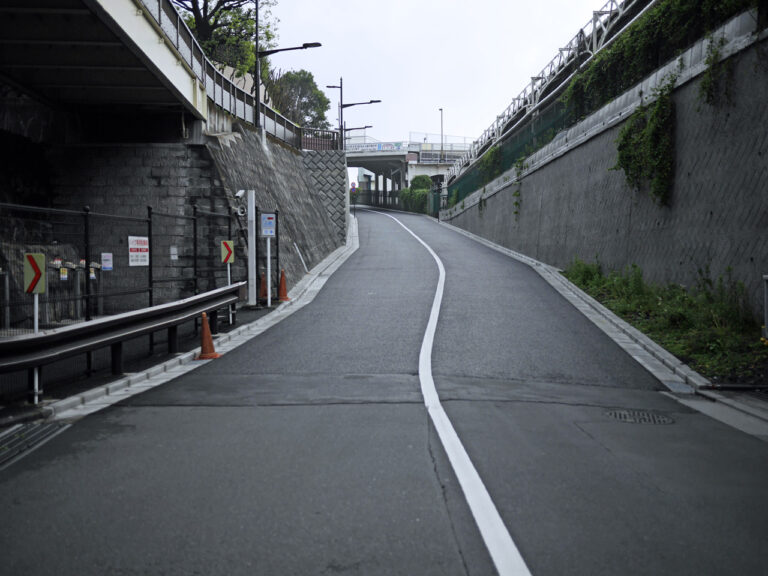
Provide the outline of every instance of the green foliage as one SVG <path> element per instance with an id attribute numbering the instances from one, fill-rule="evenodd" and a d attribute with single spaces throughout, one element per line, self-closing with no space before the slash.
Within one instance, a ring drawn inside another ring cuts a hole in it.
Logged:
<path id="1" fill-rule="evenodd" d="M 586 69 L 575 76 L 566 90 L 562 98 L 567 105 L 570 119 L 574 122 L 596 110 L 637 83 L 699 39 L 731 17 L 750 7 L 754 0 L 661 0 L 638 19 L 607 48 L 599 52 Z"/>
<path id="2" fill-rule="evenodd" d="M 302 126 L 320 129 L 326 129 L 330 126 L 326 117 L 326 113 L 330 107 L 330 100 L 319 88 L 314 79 L 313 74 L 305 70 L 285 72 L 267 85 L 273 105 L 282 114 Z"/>
<path id="3" fill-rule="evenodd" d="M 460 196 L 460 190 L 458 187 L 449 193 L 447 207 L 450 208 L 454 207 L 458 203 Z"/>
<path id="4" fill-rule="evenodd" d="M 740 380 L 754 376 L 755 371 L 768 364 L 768 348 L 760 340 L 760 329 L 748 310 L 744 286 L 732 280 L 729 272 L 715 281 L 710 278 L 708 270 L 701 271 L 697 286 L 689 291 L 678 285 L 657 286 L 644 281 L 641 269 L 634 265 L 622 272 L 612 272 L 605 275 L 599 262 L 589 264 L 576 259 L 564 273 L 567 278 L 699 372 L 711 378 Z"/>
<path id="5" fill-rule="evenodd" d="M 501 148 L 497 145 L 493 145 L 487 150 L 478 162 L 478 169 L 482 176 L 483 184 L 486 184 L 501 174 L 503 170 L 502 165 Z"/>
<path id="6" fill-rule="evenodd" d="M 524 156 L 518 159 L 515 164 L 516 180 L 517 184 L 515 190 L 512 195 L 514 199 L 513 203 L 515 220 L 518 221 L 522 205 L 522 173 L 528 168 L 528 164 L 524 162 L 526 161 Z"/>
<path id="7" fill-rule="evenodd" d="M 654 93 L 655 101 L 648 105 L 640 105 L 622 127 L 616 142 L 618 151 L 617 163 L 612 169 L 622 169 L 630 187 L 640 190 L 646 182 L 650 182 L 650 195 L 661 205 L 667 205 L 670 200 L 674 182 L 675 109 L 672 94 L 676 78 L 672 76 L 667 78 L 662 86 L 656 88 Z"/>
<path id="8" fill-rule="evenodd" d="M 708 36 L 707 55 L 705 61 L 707 68 L 701 79 L 699 86 L 699 99 L 710 106 L 717 106 L 724 100 L 730 104 L 731 99 L 730 84 L 733 68 L 732 60 L 721 61 L 722 55 L 722 48 L 725 44 L 724 36 L 716 40 L 711 36 Z"/>
<path id="9" fill-rule="evenodd" d="M 428 209 L 428 200 L 430 192 L 428 189 L 415 189 L 412 187 L 402 189 L 399 194 L 402 209 L 408 211 L 420 213 L 427 213 Z"/>
<path id="10" fill-rule="evenodd" d="M 432 181 L 429 176 L 425 175 L 419 175 L 414 177 L 411 183 L 411 189 L 425 189 L 429 190 L 432 186 Z"/>
<path id="11" fill-rule="evenodd" d="M 173 4 L 185 11 L 184 20 L 192 31 L 205 52 L 213 61 L 234 68 L 234 77 L 240 78 L 248 74 L 255 75 L 255 49 L 256 25 L 255 10 L 251 5 L 253 0 L 172 0 Z M 277 20 L 272 17 L 271 9 L 277 4 L 277 0 L 259 0 L 259 51 L 274 48 L 277 37 Z M 268 72 L 269 64 L 267 59 L 262 59 L 262 77 Z"/>

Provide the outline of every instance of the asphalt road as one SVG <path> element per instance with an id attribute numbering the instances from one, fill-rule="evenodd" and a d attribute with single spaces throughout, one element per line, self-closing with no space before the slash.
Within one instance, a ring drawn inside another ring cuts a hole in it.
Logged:
<path id="1" fill-rule="evenodd" d="M 0 473 L 0 575 L 81 574 L 366 574 L 496 574 L 493 562 L 424 404 L 419 380 L 419 354 L 438 280 L 438 268 L 428 251 L 390 217 L 358 210 L 360 248 L 329 280 L 313 302 L 274 327 L 221 358 L 167 384 L 84 419 Z M 432 354 L 432 370 L 440 400 L 506 527 L 532 574 L 768 574 L 768 503 L 768 445 L 695 412 L 661 393 L 663 387 L 528 268 L 420 216 L 396 215 L 434 250 L 445 266 L 445 291 Z M 663 423 L 622 423 L 610 411 L 638 410 Z"/>

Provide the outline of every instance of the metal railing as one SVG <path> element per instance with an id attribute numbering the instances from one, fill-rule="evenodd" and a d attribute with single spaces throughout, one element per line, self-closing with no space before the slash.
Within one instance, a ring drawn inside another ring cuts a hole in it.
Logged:
<path id="1" fill-rule="evenodd" d="M 239 282 L 182 300 L 102 318 L 86 323 L 73 325 L 36 334 L 30 334 L 10 340 L 0 340 L 0 374 L 30 370 L 40 371 L 42 367 L 73 356 L 92 353 L 96 350 L 106 347 L 110 348 L 112 375 L 123 374 L 123 342 L 162 330 L 168 330 L 168 353 L 173 354 L 179 352 L 178 327 L 182 323 L 195 320 L 204 312 L 211 314 L 214 327 L 218 310 L 232 305 L 245 297 L 246 282 Z M 28 394 L 36 400 L 40 392 L 34 385 L 34 376 L 30 373 Z"/>
<path id="2" fill-rule="evenodd" d="M 256 98 L 236 85 L 220 72 L 214 63 L 206 57 L 203 50 L 179 13 L 169 0 L 133 0 L 139 3 L 152 18 L 155 24 L 164 34 L 183 61 L 205 88 L 207 96 L 218 106 L 235 117 L 251 124 L 256 124 Z M 296 124 L 262 102 L 258 102 L 260 125 L 267 133 L 300 150 L 304 141 L 302 127 Z M 309 144 L 317 143 L 319 139 L 311 136 L 306 140 Z M 338 148 L 338 133 L 334 141 Z"/>
<path id="3" fill-rule="evenodd" d="M 582 56 L 593 57 L 615 34 L 617 25 L 629 10 L 643 10 L 654 4 L 657 0 L 609 0 L 600 10 L 594 11 L 591 19 L 577 33 L 537 75 L 531 77 L 531 81 L 512 102 L 481 135 L 478 139 L 473 142 L 469 149 L 449 170 L 448 177 L 449 181 L 461 174 L 463 168 L 467 166 L 505 133 L 517 126 L 523 118 L 535 111 L 544 95 L 551 93 L 552 89 L 567 82 L 570 75 L 564 78 L 562 73 Z"/>

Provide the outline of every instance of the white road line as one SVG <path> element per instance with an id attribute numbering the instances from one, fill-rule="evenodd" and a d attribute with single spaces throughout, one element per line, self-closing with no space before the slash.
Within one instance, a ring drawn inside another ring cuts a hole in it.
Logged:
<path id="1" fill-rule="evenodd" d="M 431 356 L 445 284 L 445 269 L 440 259 L 430 246 L 399 220 L 387 213 L 370 210 L 394 220 L 426 248 L 437 264 L 439 272 L 439 278 L 427 327 L 421 347 L 419 363 L 419 376 L 425 405 L 460 484 L 468 504 L 488 550 L 500 576 L 529 576 L 530 572 L 501 518 L 489 494 L 440 402 L 433 379 Z"/>

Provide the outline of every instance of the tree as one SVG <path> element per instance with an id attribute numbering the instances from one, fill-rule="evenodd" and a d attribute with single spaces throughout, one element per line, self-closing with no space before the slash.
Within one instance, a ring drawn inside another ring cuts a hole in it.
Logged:
<path id="1" fill-rule="evenodd" d="M 413 190 L 419 190 L 423 189 L 428 190 L 432 188 L 432 182 L 429 176 L 425 175 L 418 175 L 412 179 L 410 188 Z"/>
<path id="2" fill-rule="evenodd" d="M 320 129 L 329 129 L 329 124 L 326 117 L 326 113 L 330 107 L 330 100 L 317 86 L 312 73 L 305 70 L 271 73 L 265 83 L 274 107 L 282 114 L 302 126 Z"/>
<path id="3" fill-rule="evenodd" d="M 253 74 L 255 69 L 255 53 L 254 46 L 256 21 L 254 0 L 171 0 L 174 5 L 186 11 L 189 15 L 185 20 L 208 56 L 215 61 L 229 66 L 235 69 L 235 75 L 241 77 L 247 73 Z M 259 51 L 275 48 L 277 20 L 272 17 L 271 9 L 277 4 L 277 0 L 259 0 Z M 262 70 L 269 70 L 268 60 L 262 59 Z"/>

